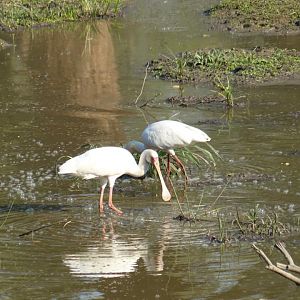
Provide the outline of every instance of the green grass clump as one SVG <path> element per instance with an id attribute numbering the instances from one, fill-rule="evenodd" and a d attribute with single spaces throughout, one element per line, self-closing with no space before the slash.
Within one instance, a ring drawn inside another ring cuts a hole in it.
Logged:
<path id="1" fill-rule="evenodd" d="M 218 78 L 222 81 L 229 79 L 238 83 L 271 81 L 277 78 L 290 76 L 300 71 L 300 52 L 293 50 L 274 48 L 264 48 L 258 47 L 253 49 L 220 49 L 216 48 L 210 49 L 202 49 L 192 52 L 184 52 L 172 57 L 164 56 L 150 63 L 150 69 L 154 76 L 164 79 L 169 79 L 182 82 L 191 82 L 212 81 Z"/>
<path id="2" fill-rule="evenodd" d="M 61 1 L 55 0 L 11 0 L 13 1 L 6 0 L 0 1 L 0 28 L 8 31 L 17 29 L 21 27 L 29 27 L 47 24 L 51 24 L 64 21 L 72 21 L 116 15 L 120 12 L 122 0 L 65 0 Z"/>
<path id="3" fill-rule="evenodd" d="M 261 209 L 257 203 L 253 208 L 242 211 L 236 207 L 236 216 L 230 207 L 216 208 L 213 207 L 214 205 L 221 195 L 221 193 L 212 204 L 206 207 L 202 205 L 201 210 L 191 209 L 188 210 L 185 217 L 183 210 L 183 204 L 180 204 L 180 210 L 181 214 L 173 219 L 192 223 L 201 222 L 203 226 L 206 222 L 210 224 L 207 234 L 211 241 L 211 242 L 224 243 L 228 243 L 240 241 L 248 241 L 271 240 L 288 235 L 299 230 L 299 224 L 295 224 L 294 220 L 292 223 L 283 221 L 284 215 L 280 215 L 270 208 L 266 209 Z M 186 207 L 192 207 L 187 202 Z M 214 223 L 216 224 L 212 227 L 210 226 Z"/>
<path id="4" fill-rule="evenodd" d="M 288 224 L 285 224 L 279 220 L 279 216 L 276 212 L 272 212 L 262 215 L 259 211 L 259 206 L 258 204 L 253 208 L 249 210 L 249 211 L 245 213 L 240 215 L 237 209 L 237 215 L 235 221 L 232 223 L 237 225 L 240 231 L 243 236 L 252 236 L 273 237 L 280 236 L 287 233 L 291 231 Z"/>
<path id="5" fill-rule="evenodd" d="M 282 1 L 274 0 L 224 0 L 210 10 L 210 16 L 218 18 L 227 29 L 237 30 L 258 31 L 274 32 L 299 31 L 300 29 L 300 0 L 280 0 Z"/>
<path id="6" fill-rule="evenodd" d="M 217 165 L 217 161 L 222 159 L 221 157 L 214 147 L 208 143 L 205 143 L 205 148 L 197 145 L 193 145 L 188 148 L 187 147 L 181 148 L 176 149 L 176 155 L 182 162 L 185 166 L 186 170 L 192 167 L 202 170 L 204 168 L 214 167 Z M 171 156 L 170 159 L 170 177 L 178 177 L 183 176 L 182 170 L 174 160 Z M 168 154 L 163 150 L 158 150 L 158 152 L 162 173 L 166 174 L 167 167 L 168 163 Z M 148 171 L 147 176 L 152 177 L 156 177 L 157 173 L 155 167 L 151 164 Z M 140 154 L 134 153 L 133 155 L 138 162 Z"/>

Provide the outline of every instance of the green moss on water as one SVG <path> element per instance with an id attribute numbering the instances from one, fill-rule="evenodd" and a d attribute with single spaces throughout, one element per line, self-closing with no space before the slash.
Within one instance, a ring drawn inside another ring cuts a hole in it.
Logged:
<path id="1" fill-rule="evenodd" d="M 219 5 L 215 6 L 208 11 L 211 16 L 213 17 L 228 30 L 241 31 L 257 31 L 282 33 L 300 31 L 300 0 L 226 0 L 222 0 Z"/>
<path id="2" fill-rule="evenodd" d="M 72 21 L 103 17 L 116 15 L 120 13 L 121 6 L 123 2 L 122 0 L 66 0 L 62 1 L 54 0 L 11 0 L 13 1 L 5 0 L 0 1 L 0 28 L 7 31 L 14 30 L 24 27 L 38 26 L 51 24 L 64 21 Z"/>
<path id="3" fill-rule="evenodd" d="M 300 73 L 300 53 L 295 50 L 291 50 L 275 48 L 270 49 L 258 47 L 254 49 L 202 49 L 192 52 L 184 52 L 171 57 L 163 56 L 156 60 L 150 61 L 150 70 L 155 77 L 162 79 L 167 79 L 182 82 L 192 82 L 211 81 L 218 77 L 221 81 L 227 78 L 234 82 L 241 83 L 251 83 L 269 81 L 277 79 L 290 77 Z"/>

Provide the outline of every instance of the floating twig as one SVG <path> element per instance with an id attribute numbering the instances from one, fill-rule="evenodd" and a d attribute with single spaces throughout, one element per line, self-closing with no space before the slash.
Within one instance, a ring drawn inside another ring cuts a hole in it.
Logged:
<path id="1" fill-rule="evenodd" d="M 44 225 L 34 229 L 28 231 L 18 235 L 20 236 L 18 237 L 21 237 L 31 234 L 35 232 L 54 225 L 56 224 L 47 224 L 49 225 Z"/>
<path id="2" fill-rule="evenodd" d="M 62 223 L 62 222 L 66 222 L 64 225 L 63 227 L 66 228 L 64 227 L 72 221 L 67 221 L 65 220 L 61 221 L 60 219 L 60 221 L 53 223 L 45 225 L 39 227 L 28 231 L 18 235 L 20 236 L 18 237 L 22 237 L 33 233 L 43 229 L 46 228 Z"/>
<path id="3" fill-rule="evenodd" d="M 64 228 L 73 221 L 70 221 L 72 220 L 68 221 L 63 225 L 63 229 Z"/>

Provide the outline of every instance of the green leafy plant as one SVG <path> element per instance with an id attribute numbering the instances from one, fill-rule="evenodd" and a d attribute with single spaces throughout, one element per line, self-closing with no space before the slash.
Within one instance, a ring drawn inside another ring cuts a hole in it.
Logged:
<path id="1" fill-rule="evenodd" d="M 237 215 L 234 223 L 237 224 L 241 232 L 245 236 L 253 236 L 272 237 L 279 236 L 290 231 L 289 227 L 285 224 L 280 221 L 277 212 L 266 213 L 268 212 L 261 213 L 259 208 L 259 204 L 256 204 L 254 208 L 249 209 L 249 211 L 245 213 L 241 216 L 237 209 Z"/>
<path id="2" fill-rule="evenodd" d="M 229 107 L 233 107 L 234 105 L 233 89 L 232 86 L 229 81 L 228 76 L 227 78 L 227 82 L 226 86 L 217 76 L 213 83 L 219 90 L 220 91 L 212 91 L 215 92 L 220 96 L 226 101 L 226 106 Z"/>

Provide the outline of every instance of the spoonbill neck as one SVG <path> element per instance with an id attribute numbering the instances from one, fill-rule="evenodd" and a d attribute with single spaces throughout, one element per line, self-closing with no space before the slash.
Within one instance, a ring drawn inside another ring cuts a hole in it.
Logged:
<path id="1" fill-rule="evenodd" d="M 131 176 L 132 175 L 136 177 L 140 177 L 144 176 L 147 172 L 149 168 L 151 162 L 147 161 L 147 156 L 149 155 L 148 150 L 145 151 L 143 151 L 140 157 L 139 162 L 136 169 L 132 172 Z"/>

